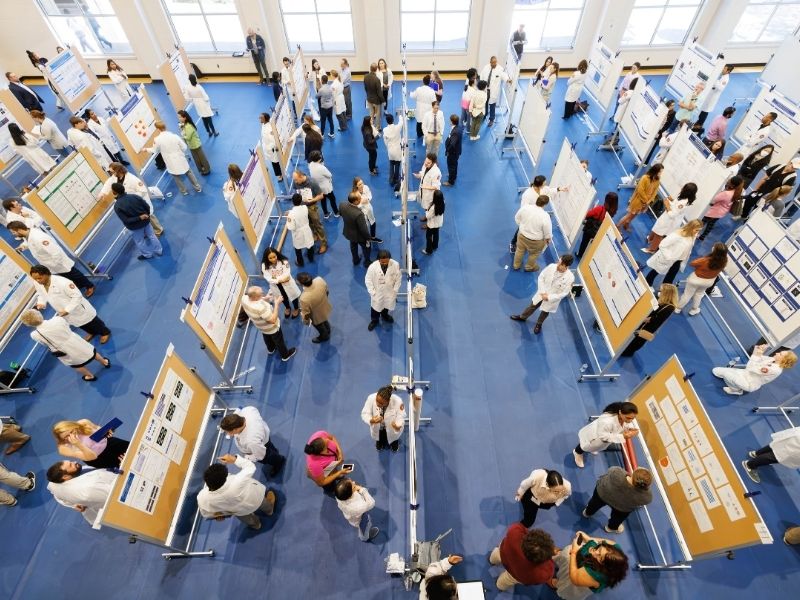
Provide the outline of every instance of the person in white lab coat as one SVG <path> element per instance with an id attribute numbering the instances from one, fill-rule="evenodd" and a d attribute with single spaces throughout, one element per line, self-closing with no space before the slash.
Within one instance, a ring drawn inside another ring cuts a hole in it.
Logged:
<path id="1" fill-rule="evenodd" d="M 271 116 L 267 113 L 260 113 L 259 120 L 261 124 L 261 143 L 265 158 L 271 163 L 273 171 L 278 182 L 283 182 L 283 176 L 280 161 L 280 151 L 277 140 L 275 138 L 271 122 L 270 123 Z"/>
<path id="2" fill-rule="evenodd" d="M 64 364 L 76 370 L 81 374 L 84 381 L 91 382 L 98 378 L 86 367 L 94 360 L 98 361 L 106 368 L 111 368 L 111 361 L 97 352 L 94 346 L 74 332 L 71 329 L 65 318 L 57 315 L 46 321 L 38 310 L 30 309 L 22 313 L 20 317 L 21 323 L 35 329 L 30 335 L 34 341 L 45 346 L 51 354 Z"/>
<path id="3" fill-rule="evenodd" d="M 351 525 L 357 528 L 360 541 L 367 542 L 375 538 L 380 531 L 378 527 L 373 527 L 369 511 L 375 507 L 375 500 L 366 488 L 357 484 L 351 479 L 344 477 L 336 481 L 334 492 L 338 506 L 344 516 Z"/>
<path id="4" fill-rule="evenodd" d="M 46 175 L 56 166 L 56 162 L 43 150 L 39 146 L 35 136 L 22 130 L 16 122 L 9 122 L 7 128 L 10 135 L 10 148 L 26 162 L 40 175 Z"/>
<path id="5" fill-rule="evenodd" d="M 228 454 L 218 457 L 223 464 L 216 463 L 209 466 L 204 473 L 204 486 L 197 496 L 197 502 L 200 513 L 204 518 L 220 521 L 230 516 L 235 516 L 251 529 L 258 530 L 262 528 L 261 519 L 254 513 L 259 510 L 268 516 L 273 514 L 276 502 L 276 496 L 273 490 L 267 490 L 265 486 L 253 478 L 255 467 L 254 463 L 241 457 Z M 228 471 L 227 464 L 234 464 L 241 470 L 232 476 Z"/>
<path id="6" fill-rule="evenodd" d="M 393 452 L 398 452 L 401 437 L 405 427 L 405 409 L 401 398 L 395 394 L 392 385 L 382 387 L 375 393 L 369 395 L 366 400 L 361 412 L 361 420 L 369 426 L 371 437 L 375 442 L 376 450 L 382 450 L 390 447 Z"/>
<path id="7" fill-rule="evenodd" d="M 768 141 L 772 133 L 773 127 L 773 123 L 778 117 L 777 112 L 769 112 L 762 117 L 759 128 L 751 133 L 736 152 L 746 157 L 761 146 L 764 142 Z"/>
<path id="8" fill-rule="evenodd" d="M 567 84 L 567 90 L 565 96 L 565 106 L 563 119 L 567 119 L 575 113 L 576 104 L 584 88 L 588 66 L 588 62 L 584 59 L 579 62 L 577 68 L 569 78 Z"/>
<path id="9" fill-rule="evenodd" d="M 124 70 L 112 59 L 107 59 L 107 75 L 116 89 L 118 96 L 118 106 L 122 106 L 125 102 L 133 96 L 133 90 L 130 85 L 128 80 L 128 76 Z"/>
<path id="10" fill-rule="evenodd" d="M 253 462 L 258 462 L 270 467 L 270 476 L 276 476 L 282 469 L 286 462 L 286 458 L 282 456 L 271 440 L 270 428 L 255 406 L 248 406 L 235 409 L 224 417 L 220 424 L 220 429 L 233 437 L 237 448 L 242 457 Z"/>
<path id="11" fill-rule="evenodd" d="M 390 114 L 385 115 L 387 125 L 384 127 L 382 136 L 386 147 L 389 164 L 389 183 L 393 186 L 399 186 L 402 155 L 401 125 L 395 123 L 394 116 Z"/>
<path id="12" fill-rule="evenodd" d="M 190 74 L 188 78 L 190 85 L 183 90 L 186 101 L 193 103 L 197 111 L 198 115 L 202 118 L 203 124 L 209 136 L 217 136 L 220 134 L 216 130 L 213 123 L 213 118 L 214 112 L 211 106 L 209 97 L 203 87 L 197 81 L 195 74 Z"/>
<path id="13" fill-rule="evenodd" d="M 659 274 L 665 275 L 663 283 L 671 284 L 680 271 L 684 268 L 691 254 L 696 237 L 703 228 L 703 223 L 695 219 L 669 234 L 661 241 L 657 251 L 648 259 L 646 263 L 650 270 L 645 277 L 651 288 Z"/>
<path id="14" fill-rule="evenodd" d="M 287 348 L 280 325 L 278 310 L 280 300 L 278 295 L 266 295 L 259 286 L 250 286 L 241 300 L 241 309 L 261 333 L 269 355 L 277 350 L 283 362 L 290 360 L 296 353 L 296 347 Z"/>
<path id="15" fill-rule="evenodd" d="M 100 511 L 104 506 L 120 474 L 111 470 L 86 468 L 81 463 L 73 461 L 60 461 L 50 466 L 47 471 L 47 478 L 49 482 L 47 488 L 59 504 L 78 511 L 89 524 L 93 525 Z"/>
<path id="16" fill-rule="evenodd" d="M 282 297 L 285 308 L 284 316 L 295 318 L 299 317 L 299 306 L 298 302 L 301 292 L 291 273 L 291 269 L 288 258 L 272 247 L 267 247 L 262 254 L 261 269 L 263 276 L 270 285 L 270 291 L 276 296 Z"/>
<path id="17" fill-rule="evenodd" d="M 99 334 L 101 344 L 105 344 L 109 339 L 111 332 L 99 316 L 90 302 L 84 298 L 77 286 L 67 278 L 52 274 L 50 270 L 44 265 L 33 265 L 30 270 L 30 275 L 33 280 L 37 295 L 36 309 L 42 310 L 50 304 L 59 316 L 63 317 L 72 326 L 79 327 L 88 333 L 87 341 Z"/>
<path id="18" fill-rule="evenodd" d="M 308 208 L 303 202 L 302 197 L 299 193 L 295 193 L 292 197 L 292 201 L 293 207 L 287 212 L 287 228 L 291 233 L 293 246 L 296 254 L 296 265 L 301 267 L 305 265 L 302 254 L 302 250 L 306 249 L 306 257 L 310 263 L 314 263 L 314 237 L 309 223 Z"/>
<path id="19" fill-rule="evenodd" d="M 54 239 L 40 228 L 30 228 L 23 222 L 16 220 L 9 220 L 7 227 L 13 236 L 24 241 L 17 250 L 29 250 L 36 263 L 43 265 L 55 274 L 68 279 L 74 283 L 78 288 L 83 290 L 87 298 L 93 295 L 95 288 L 89 279 L 75 267 L 75 261 L 69 257 Z"/>
<path id="20" fill-rule="evenodd" d="M 72 126 L 67 132 L 67 138 L 70 144 L 79 150 L 83 148 L 89 151 L 98 162 L 105 172 L 108 170 L 110 164 L 113 160 L 95 133 L 88 129 L 86 122 L 79 117 L 73 116 L 68 120 Z"/>
<path id="21" fill-rule="evenodd" d="M 235 209 L 233 201 L 241 179 L 243 177 L 243 173 L 241 169 L 237 164 L 230 163 L 227 170 L 229 177 L 224 183 L 222 187 L 222 193 L 227 205 L 228 209 L 234 216 L 238 218 L 238 215 Z"/>
<path id="22" fill-rule="evenodd" d="M 157 121 L 153 124 L 158 132 L 152 145 L 144 149 L 154 154 L 160 153 L 165 162 L 167 171 L 171 174 L 182 195 L 189 195 L 182 178 L 184 175 L 188 178 L 197 193 L 202 192 L 202 187 L 191 169 L 185 154 L 188 148 L 184 140 L 176 134 L 166 130 L 165 124 L 161 121 Z"/>
<path id="23" fill-rule="evenodd" d="M 571 494 L 572 490 L 570 482 L 564 479 L 558 471 L 546 469 L 534 469 L 526 479 L 522 480 L 514 497 L 515 501 L 520 502 L 523 510 L 523 516 L 520 522 L 527 529 L 533 526 L 539 509 L 549 510 L 550 508 L 560 506 Z"/>
<path id="24" fill-rule="evenodd" d="M 416 132 L 418 138 L 423 136 L 423 131 L 422 126 L 425 116 L 431 111 L 432 103 L 436 101 L 436 96 L 435 92 L 430 86 L 431 78 L 429 74 L 423 77 L 422 84 L 408 95 L 415 100 L 414 117 L 416 121 Z"/>
<path id="25" fill-rule="evenodd" d="M 347 130 L 346 103 L 344 92 L 344 86 L 340 78 L 339 73 L 336 69 L 331 69 L 329 73 L 331 84 L 332 93 L 334 98 L 334 110 L 338 123 L 338 131 L 343 132 Z"/>
<path id="26" fill-rule="evenodd" d="M 440 599 L 452 599 L 458 597 L 458 592 L 457 583 L 453 577 L 447 573 L 452 567 L 462 562 L 463 557 L 456 555 L 451 555 L 439 561 L 430 564 L 426 570 L 423 581 L 420 584 L 419 600 Z"/>
<path id="27" fill-rule="evenodd" d="M 5 219 L 6 224 L 14 221 L 23 222 L 28 229 L 37 228 L 44 223 L 41 216 L 33 210 L 22 205 L 18 199 L 14 198 L 5 198 L 2 203 L 3 207 L 6 212 Z"/>
<path id="28" fill-rule="evenodd" d="M 641 250 L 648 255 L 655 253 L 664 237 L 677 229 L 682 225 L 684 214 L 688 208 L 695 202 L 698 187 L 695 183 L 691 182 L 683 185 L 676 200 L 669 196 L 664 200 L 664 209 L 662 213 L 655 222 L 647 239 L 649 245 Z"/>
<path id="29" fill-rule="evenodd" d="M 433 192 L 441 189 L 441 172 L 438 166 L 438 157 L 434 154 L 428 154 L 423 164 L 421 171 L 413 174 L 415 178 L 420 179 L 418 202 L 425 212 L 430 207 L 433 201 Z M 427 220 L 423 217 L 422 221 Z"/>
<path id="30" fill-rule="evenodd" d="M 636 419 L 638 412 L 638 407 L 630 402 L 614 402 L 605 407 L 600 416 L 578 431 L 579 442 L 573 451 L 573 455 L 576 465 L 580 468 L 584 468 L 584 453 L 589 452 L 594 454 L 604 450 L 613 443 L 620 444 L 637 435 L 639 430 L 630 424 Z"/>
<path id="31" fill-rule="evenodd" d="M 111 130 L 108 126 L 106 121 L 90 109 L 86 109 L 82 116 L 87 124 L 88 129 L 96 135 L 102 144 L 115 161 L 127 166 L 129 163 L 123 159 L 121 154 L 122 150 L 117 140 Z"/>
<path id="32" fill-rule="evenodd" d="M 397 295 L 402 281 L 399 263 L 392 258 L 389 250 L 380 250 L 377 260 L 370 264 L 366 272 L 365 281 L 366 287 L 370 297 L 371 319 L 367 329 L 373 331 L 381 318 L 390 324 L 395 321 L 388 311 L 395 309 Z"/>
<path id="33" fill-rule="evenodd" d="M 777 432 L 771 434 L 772 441 L 764 447 L 748 453 L 749 459 L 742 461 L 742 466 L 749 477 L 756 483 L 760 483 L 760 476 L 756 471 L 761 467 L 775 464 L 779 464 L 794 469 L 800 468 L 800 428 L 794 427 Z"/>
<path id="34" fill-rule="evenodd" d="M 68 154 L 71 150 L 67 139 L 53 120 L 46 116 L 44 112 L 33 109 L 30 113 L 31 117 L 36 124 L 32 129 L 31 134 L 38 139 L 48 142 L 50 146 L 61 154 Z"/>
<path id="35" fill-rule="evenodd" d="M 421 252 L 426 255 L 430 255 L 438 249 L 440 230 L 444 223 L 445 201 L 444 194 L 439 190 L 433 191 L 433 200 L 426 212 L 426 223 L 422 226 L 425 230 L 426 246 Z"/>
<path id="36" fill-rule="evenodd" d="M 558 263 L 552 263 L 543 269 L 537 279 L 537 292 L 532 298 L 530 305 L 521 314 L 511 315 L 511 320 L 526 321 L 540 307 L 540 313 L 534 328 L 534 334 L 540 334 L 543 323 L 550 313 L 555 313 L 562 299 L 566 297 L 571 291 L 575 278 L 569 267 L 575 262 L 572 254 L 562 254 Z"/>
<path id="37" fill-rule="evenodd" d="M 730 73 L 734 70 L 734 65 L 725 65 L 720 76 L 710 89 L 707 95 L 701 111 L 695 124 L 701 126 L 704 124 L 707 117 L 715 108 L 721 96 L 729 82 Z"/>
<path id="38" fill-rule="evenodd" d="M 486 113 L 488 116 L 488 126 L 492 126 L 495 119 L 496 105 L 500 98 L 501 94 L 501 87 L 503 82 L 510 83 L 511 79 L 502 66 L 499 65 L 496 56 L 492 56 L 488 64 L 484 66 L 480 73 L 480 80 L 487 82 L 487 106 Z"/>
<path id="39" fill-rule="evenodd" d="M 726 385 L 722 388 L 728 395 L 741 395 L 746 392 L 753 392 L 780 376 L 784 370 L 791 368 L 797 363 L 797 356 L 792 350 L 786 350 L 769 355 L 765 355 L 765 351 L 768 347 L 765 343 L 755 347 L 744 368 L 722 367 L 716 367 L 712 369 L 713 375 L 724 380 Z"/>

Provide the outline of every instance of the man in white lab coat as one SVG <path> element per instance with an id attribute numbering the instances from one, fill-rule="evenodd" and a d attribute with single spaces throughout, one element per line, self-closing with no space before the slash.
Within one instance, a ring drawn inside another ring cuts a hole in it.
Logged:
<path id="1" fill-rule="evenodd" d="M 395 308 L 397 295 L 401 284 L 401 274 L 399 264 L 396 260 L 392 259 L 389 250 L 381 250 L 378 254 L 378 260 L 369 265 L 365 278 L 365 284 L 371 300 L 371 319 L 367 329 L 373 331 L 381 318 L 386 322 L 391 324 L 394 320 L 389 311 Z"/>
<path id="2" fill-rule="evenodd" d="M 389 178 L 390 185 L 399 185 L 400 181 L 400 171 L 402 156 L 401 133 L 401 125 L 394 122 L 394 116 L 387 113 L 386 118 L 387 124 L 383 130 L 383 140 L 386 145 L 389 163 L 390 167 Z"/>
<path id="3" fill-rule="evenodd" d="M 393 393 L 394 389 L 392 386 L 383 386 L 375 393 L 368 395 L 361 413 L 362 421 L 369 426 L 372 439 L 375 440 L 376 450 L 382 450 L 388 447 L 394 452 L 398 451 L 401 436 L 403 432 L 405 423 L 405 409 L 401 398 Z"/>
<path id="4" fill-rule="evenodd" d="M 188 148 L 184 140 L 176 134 L 166 130 L 165 124 L 161 121 L 155 121 L 154 125 L 158 133 L 155 138 L 152 146 L 145 148 L 145 150 L 154 154 L 160 153 L 165 162 L 167 171 L 171 174 L 182 195 L 189 195 L 182 178 L 185 175 L 193 186 L 196 193 L 202 192 L 202 187 L 191 169 L 185 154 Z"/>
<path id="5" fill-rule="evenodd" d="M 220 521 L 230 516 L 235 516 L 250 528 L 257 530 L 261 528 L 261 520 L 255 513 L 259 509 L 268 516 L 273 515 L 276 499 L 274 491 L 267 491 L 265 486 L 251 477 L 255 471 L 255 464 L 241 457 L 228 454 L 218 458 L 223 464 L 216 463 L 209 466 L 204 473 L 205 484 L 197 497 L 197 503 L 202 517 Z M 231 475 L 228 471 L 226 464 L 235 464 L 241 472 Z"/>
<path id="6" fill-rule="evenodd" d="M 235 409 L 232 413 L 225 416 L 220 423 L 220 428 L 234 438 L 237 448 L 242 456 L 248 460 L 270 466 L 270 476 L 276 476 L 286 463 L 286 458 L 282 456 L 270 439 L 270 428 L 255 406 L 247 406 L 242 408 Z"/>
<path id="7" fill-rule="evenodd" d="M 99 512 L 105 504 L 119 475 L 114 471 L 106 469 L 93 469 L 72 461 L 61 461 L 52 465 L 47 471 L 48 489 L 59 504 L 77 510 L 90 525 L 94 524 Z"/>
<path id="8" fill-rule="evenodd" d="M 24 241 L 17 249 L 21 250 L 29 250 L 36 263 L 46 266 L 50 271 L 75 283 L 79 289 L 83 289 L 87 298 L 93 295 L 95 288 L 89 279 L 75 267 L 75 261 L 69 257 L 52 237 L 39 228 L 30 228 L 21 221 L 9 220 L 7 227 L 13 236 Z"/>
<path id="9" fill-rule="evenodd" d="M 492 126 L 495 119 L 496 104 L 500 98 L 501 92 L 501 86 L 503 82 L 509 82 L 512 80 L 499 64 L 496 56 L 492 56 L 489 63 L 481 70 L 480 79 L 487 82 L 487 106 L 488 126 Z"/>
<path id="10" fill-rule="evenodd" d="M 366 488 L 347 478 L 341 478 L 336 482 L 335 493 L 338 507 L 350 524 L 358 529 L 358 534 L 361 541 L 367 542 L 375 538 L 379 532 L 379 528 L 373 527 L 369 511 L 375 507 L 375 501 Z"/>
<path id="11" fill-rule="evenodd" d="M 431 111 L 433 102 L 437 101 L 435 91 L 430 87 L 431 75 L 425 75 L 422 80 L 422 85 L 409 94 L 416 102 L 414 114 L 416 122 L 416 132 L 418 138 L 423 136 L 423 122 L 427 114 Z"/>
<path id="12" fill-rule="evenodd" d="M 109 166 L 113 159 L 108 153 L 99 138 L 95 133 L 88 129 L 85 121 L 79 117 L 73 116 L 69 121 L 72 126 L 67 132 L 67 138 L 70 144 L 78 149 L 84 148 L 89 151 L 98 162 L 105 172 Z"/>
<path id="13" fill-rule="evenodd" d="M 756 483 L 760 483 L 760 477 L 756 470 L 761 467 L 776 464 L 780 464 L 792 469 L 800 468 L 800 429 L 794 427 L 771 434 L 772 440 L 769 444 L 757 450 L 748 452 L 749 459 L 742 461 L 742 465 L 747 475 Z"/>
<path id="14" fill-rule="evenodd" d="M 558 263 L 552 263 L 543 269 L 538 278 L 537 285 L 537 292 L 532 298 L 530 305 L 520 314 L 511 316 L 511 320 L 524 321 L 535 312 L 537 308 L 541 308 L 540 313 L 534 328 L 533 333 L 540 334 L 543 323 L 550 313 L 555 313 L 562 299 L 570 293 L 575 279 L 574 274 L 568 269 L 574 261 L 573 255 L 568 253 L 561 256 Z"/>

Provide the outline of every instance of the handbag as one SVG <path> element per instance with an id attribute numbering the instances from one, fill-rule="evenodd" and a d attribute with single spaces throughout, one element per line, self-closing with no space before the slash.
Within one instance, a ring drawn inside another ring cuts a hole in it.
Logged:
<path id="1" fill-rule="evenodd" d="M 640 329 L 635 332 L 636 336 L 648 342 L 653 340 L 655 336 L 655 333 L 642 329 Z"/>
<path id="2" fill-rule="evenodd" d="M 742 213 L 744 204 L 744 200 L 741 196 L 733 202 L 730 211 L 730 215 L 740 217 Z"/>

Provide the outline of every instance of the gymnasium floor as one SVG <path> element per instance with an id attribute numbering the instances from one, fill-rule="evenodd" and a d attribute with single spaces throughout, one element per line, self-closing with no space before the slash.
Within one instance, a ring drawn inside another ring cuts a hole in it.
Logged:
<path id="1" fill-rule="evenodd" d="M 44 358 L 32 379 L 38 394 L 3 396 L 3 414 L 14 414 L 35 439 L 3 464 L 18 472 L 37 471 L 37 491 L 21 497 L 18 507 L 0 511 L 4 540 L 0 563 L 0 595 L 9 598 L 48 598 L 57 589 L 64 598 L 214 598 L 226 595 L 275 598 L 408 598 L 400 581 L 384 574 L 384 558 L 391 552 L 407 553 L 406 451 L 377 454 L 359 415 L 365 397 L 404 369 L 403 321 L 367 333 L 369 305 L 361 267 L 353 267 L 338 219 L 325 222 L 331 250 L 306 270 L 327 278 L 334 308 L 332 342 L 321 346 L 310 343 L 314 333 L 296 321 L 283 321 L 284 335 L 299 351 L 289 363 L 268 360 L 261 341 L 250 331 L 243 365 L 257 367 L 246 379 L 256 388 L 253 396 L 228 396 L 229 405 L 255 404 L 268 419 L 276 445 L 290 459 L 281 477 L 269 483 L 280 495 L 276 515 L 255 535 L 233 521 L 203 523 L 196 549 L 214 548 L 217 558 L 164 561 L 160 549 L 140 543 L 131 546 L 121 532 L 91 530 L 79 514 L 57 505 L 46 490 L 45 469 L 58 459 L 49 429 L 55 420 L 87 417 L 101 424 L 115 415 L 125 421 L 117 434 L 130 438 L 142 408 L 141 390 L 149 390 L 168 343 L 211 384 L 219 377 L 178 315 L 190 291 L 217 223 L 221 220 L 252 268 L 236 222 L 220 195 L 228 161 L 243 163 L 259 136 L 258 113 L 273 106 L 271 89 L 241 82 L 205 85 L 219 116 L 214 119 L 221 136 L 203 143 L 213 169 L 201 195 L 175 196 L 155 206 L 165 229 L 165 256 L 155 261 L 138 262 L 131 244 L 111 267 L 115 280 L 99 284 L 93 302 L 114 333 L 104 349 L 115 366 L 87 385 L 51 357 Z M 618 366 L 621 377 L 613 383 L 576 383 L 578 372 L 588 358 L 573 308 L 566 300 L 537 337 L 507 316 L 523 308 L 535 289 L 535 275 L 509 271 L 508 243 L 518 202 L 515 188 L 538 172 L 549 176 L 564 134 L 577 144 L 578 153 L 590 160 L 599 196 L 616 187 L 622 171 L 607 153 L 594 151 L 598 141 L 585 141 L 586 127 L 577 119 L 560 120 L 565 79 L 560 80 L 553 96 L 553 114 L 539 168 L 523 173 L 511 158 L 502 158 L 486 130 L 477 144 L 465 140 L 457 186 L 445 190 L 448 205 L 439 250 L 434 256 L 416 255 L 428 293 L 428 308 L 418 312 L 420 375 L 434 384 L 425 397 L 425 413 L 433 419 L 418 435 L 421 478 L 419 539 L 429 539 L 453 527 L 442 548 L 466 558 L 453 572 L 458 580 L 483 579 L 489 598 L 498 597 L 485 557 L 520 513 L 512 498 L 519 483 L 534 467 L 558 468 L 573 485 L 573 495 L 560 509 L 541 512 L 536 523 L 565 545 L 576 528 L 603 536 L 601 519 L 585 520 L 578 515 L 600 473 L 619 459 L 613 455 L 594 456 L 580 473 L 570 457 L 578 429 L 607 403 L 623 399 L 646 374 L 654 371 L 675 351 L 680 357 L 735 462 L 768 440 L 770 431 L 785 427 L 779 420 L 750 414 L 751 406 L 779 403 L 798 390 L 799 373 L 789 373 L 759 392 L 734 399 L 724 394 L 709 370 L 738 355 L 706 308 L 699 317 L 674 316 L 651 345 Z M 737 552 L 733 563 L 723 558 L 694 563 L 691 572 L 633 572 L 618 588 L 603 593 L 606 598 L 785 598 L 800 581 L 798 551 L 780 542 L 784 527 L 799 520 L 797 470 L 763 469 L 755 500 L 777 543 Z M 378 502 L 372 520 L 382 531 L 374 544 L 361 543 L 334 503 L 305 478 L 302 448 L 310 433 L 323 427 L 337 435 L 348 459 L 356 463 L 355 479 L 369 487 Z M 378 177 L 370 177 L 357 126 L 363 114 L 363 91 L 353 84 L 355 119 L 349 131 L 325 142 L 324 155 L 334 175 L 337 198 L 343 202 L 353 176 L 361 175 L 372 189 L 382 245 L 399 256 L 400 231 L 390 224 L 390 212 L 400 206 L 385 181 L 389 166 L 381 143 Z M 633 516 L 619 540 L 633 562 L 651 562 L 652 534 Z M 735 97 L 753 96 L 754 75 L 734 75 L 718 109 Z M 718 302 L 743 340 L 753 339 L 754 331 L 728 298 Z M 161 85 L 147 87 L 171 128 L 176 119 Z M 458 112 L 460 83 L 446 83 L 444 114 Z M 640 245 L 653 221 L 639 218 L 630 245 L 641 261 Z M 514 598 L 555 598 L 547 588 L 516 589 Z M 699 251 L 733 230 L 726 222 Z M 177 192 L 170 178 L 163 179 L 162 190 Z M 54 114 L 64 130 L 68 114 Z M 414 244 L 418 251 L 424 242 L 421 232 Z M 49 110 L 53 97 L 42 90 Z M 664 77 L 652 77 L 657 90 Z M 623 207 L 630 192 L 620 194 Z"/>

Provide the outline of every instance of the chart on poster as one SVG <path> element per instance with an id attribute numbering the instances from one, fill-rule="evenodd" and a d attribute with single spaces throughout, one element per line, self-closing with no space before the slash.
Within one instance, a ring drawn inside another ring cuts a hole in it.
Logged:
<path id="1" fill-rule="evenodd" d="M 551 177 L 549 185 L 556 188 L 565 189 L 554 198 L 551 198 L 551 205 L 560 229 L 566 238 L 570 248 L 574 244 L 579 234 L 586 213 L 589 209 L 596 195 L 596 191 L 582 166 L 579 158 L 572 148 L 567 138 L 562 141 L 562 147 Z"/>
<path id="2" fill-rule="evenodd" d="M 146 145 L 155 133 L 155 126 L 156 116 L 152 108 L 145 98 L 142 92 L 138 90 L 121 108 L 120 113 L 119 122 L 125 135 L 137 153 Z"/>
<path id="3" fill-rule="evenodd" d="M 92 79 L 73 50 L 65 50 L 59 54 L 48 63 L 48 69 L 52 83 L 57 87 L 67 102 L 71 103 L 83 95 L 92 85 Z"/>
<path id="4" fill-rule="evenodd" d="M 772 164 L 787 162 L 793 157 L 800 145 L 800 106 L 779 93 L 763 86 L 759 93 L 739 123 L 732 136 L 733 140 L 743 145 L 753 133 L 760 129 L 762 125 L 761 121 L 764 116 L 770 113 L 774 113 L 778 116 L 769 127 L 769 134 L 763 144 L 772 143 L 775 147 Z"/>
<path id="5" fill-rule="evenodd" d="M 201 284 L 197 292 L 191 299 L 192 303 L 191 312 L 217 347 L 223 347 L 227 332 L 237 316 L 237 303 L 241 289 L 244 284 L 228 251 L 221 243 L 215 241 L 213 253 L 204 273 L 201 274 Z"/>
<path id="6" fill-rule="evenodd" d="M 683 48 L 680 56 L 667 80 L 666 88 L 676 99 L 680 99 L 690 94 L 698 83 L 705 83 L 705 88 L 698 98 L 698 105 L 702 106 L 707 95 L 721 74 L 725 61 L 695 41 L 689 41 Z"/>
<path id="7" fill-rule="evenodd" d="M 614 324 L 618 327 L 637 302 L 639 301 L 646 289 L 622 248 L 622 244 L 612 231 L 606 231 L 600 240 L 590 262 L 590 268 L 599 289 L 605 305 L 613 319 Z"/>
<path id="8" fill-rule="evenodd" d="M 16 123 L 16 120 L 6 106 L 0 102 L 0 169 L 9 162 L 16 154 L 11 145 L 11 140 L 10 133 L 8 129 L 8 124 L 13 122 Z"/>
<path id="9" fill-rule="evenodd" d="M 18 316 L 27 306 L 34 293 L 33 281 L 27 275 L 31 266 L 29 262 L 17 252 L 4 240 L 0 239 L 0 338 L 5 336 L 8 331 L 16 322 Z"/>
<path id="10" fill-rule="evenodd" d="M 620 125 L 620 129 L 629 146 L 640 159 L 645 159 L 666 116 L 668 109 L 654 89 L 649 86 L 637 85 L 628 102 L 628 109 L 624 112 Z"/>
<path id="11" fill-rule="evenodd" d="M 257 149 L 251 156 L 240 181 L 238 198 L 234 199 L 234 208 L 245 230 L 246 237 L 254 253 L 258 252 L 275 200 L 275 195 L 266 168 L 261 150 Z"/>
<path id="12" fill-rule="evenodd" d="M 585 89 L 603 109 L 607 108 L 615 97 L 618 81 L 623 69 L 623 60 L 619 53 L 614 52 L 599 40 L 598 40 L 593 47 L 589 57 L 589 66 L 586 79 Z"/>
<path id="13" fill-rule="evenodd" d="M 299 47 L 292 62 L 292 68 L 290 72 L 292 80 L 292 87 L 294 95 L 295 106 L 298 116 L 301 115 L 304 109 L 308 93 L 308 83 L 306 79 L 307 70 L 305 64 L 302 50 Z"/>
<path id="14" fill-rule="evenodd" d="M 66 229 L 72 233 L 92 211 L 99 202 L 97 195 L 103 183 L 82 154 L 77 154 L 68 162 L 62 163 L 62 168 L 54 173 L 51 178 L 38 188 L 38 195 Z"/>

